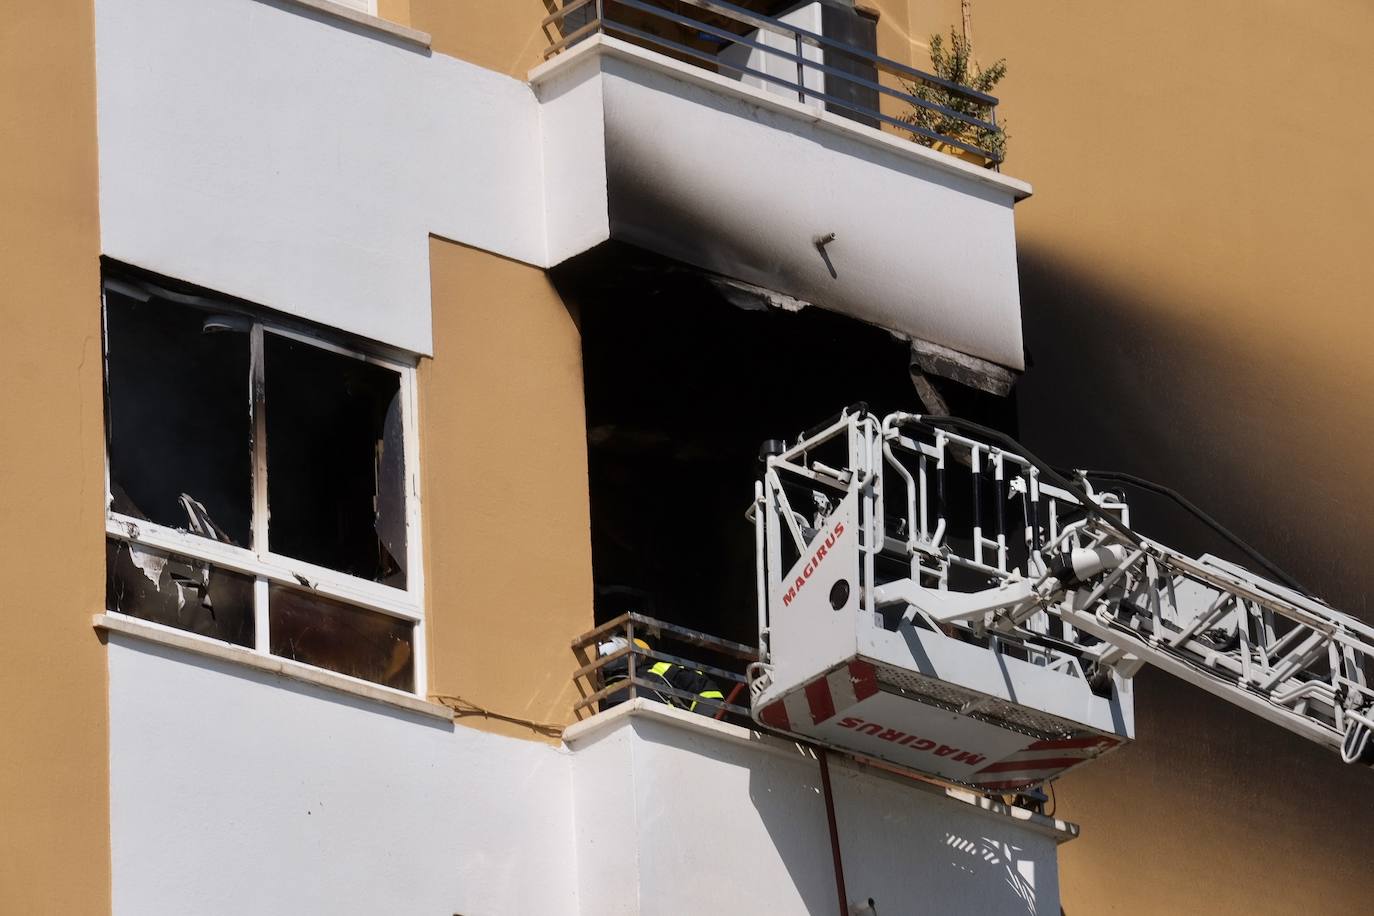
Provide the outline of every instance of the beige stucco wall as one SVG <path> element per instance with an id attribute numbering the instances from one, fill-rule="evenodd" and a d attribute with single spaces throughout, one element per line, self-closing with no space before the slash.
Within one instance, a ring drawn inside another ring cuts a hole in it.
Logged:
<path id="1" fill-rule="evenodd" d="M 457 57 L 487 68 L 523 78 L 531 68 L 543 60 L 542 53 L 548 42 L 538 25 L 552 7 L 542 0 L 408 0 L 410 26 L 431 33 L 434 51 Z"/>
<path id="2" fill-rule="evenodd" d="M 411 24 L 411 13 L 410 8 L 411 0 L 378 0 L 376 10 L 378 16 L 392 22 L 407 26 Z"/>
<path id="3" fill-rule="evenodd" d="M 487 68 L 522 78 L 534 66 L 543 61 L 542 52 L 548 42 L 538 25 L 552 8 L 552 0 L 388 0 L 378 0 L 376 9 L 378 17 L 430 33 L 433 51 L 463 59 Z"/>
<path id="4" fill-rule="evenodd" d="M 453 695 L 508 717 L 560 725 L 572 721 L 572 639 L 593 626 L 586 440 L 580 338 L 574 319 L 541 270 L 435 238 L 430 245 L 435 351 L 420 367 L 421 415 L 430 679 L 430 694 Z M 460 722 L 522 737 L 541 737 L 530 728 L 473 715 Z"/>
<path id="5" fill-rule="evenodd" d="M 1374 287 L 1374 191 L 1359 176 L 1361 155 L 1374 141 L 1368 46 L 1374 39 L 1374 7 L 1354 0 L 1220 0 L 1212 3 L 1079 0 L 1052 5 L 973 0 L 973 33 L 979 58 L 1007 57 L 1011 74 L 998 92 L 1011 137 L 1006 172 L 1033 182 L 1037 194 L 1016 211 L 1026 331 L 1032 366 L 1019 389 L 1023 438 L 1056 463 L 1127 469 L 1177 486 L 1330 600 L 1373 620 L 1374 579 L 1365 555 L 1374 538 L 1374 486 L 1365 470 L 1374 422 L 1371 291 Z M 1083 837 L 1062 850 L 1066 914 L 1366 912 L 1374 775 L 1157 674 L 1139 681 L 1137 745 L 1058 783 L 1059 814 L 1083 823 Z M 958 0 L 885 4 L 917 43 L 959 21 Z"/>
<path id="6" fill-rule="evenodd" d="M 0 621 L 0 681 L 6 700 L 0 703 L 0 913 L 108 913 L 110 896 L 106 658 L 90 620 L 103 606 L 103 476 L 100 297 L 92 8 L 89 0 L 48 0 L 7 6 L 0 29 L 0 203 L 0 427 Z"/>

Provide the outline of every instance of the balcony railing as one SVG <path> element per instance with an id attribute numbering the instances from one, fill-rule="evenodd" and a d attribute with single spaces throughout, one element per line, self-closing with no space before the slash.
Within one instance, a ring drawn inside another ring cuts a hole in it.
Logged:
<path id="1" fill-rule="evenodd" d="M 969 158 L 976 157 L 989 167 L 999 167 L 1003 157 L 998 144 L 979 145 L 979 141 L 1001 136 L 996 121 L 996 98 L 835 39 L 721 0 L 678 0 L 673 4 L 691 15 L 669 10 L 648 0 L 569 0 L 543 20 L 542 27 L 550 43 L 544 54 L 546 59 L 595 34 L 609 34 L 736 79 L 749 77 L 795 95 L 800 102 L 815 101 L 863 123 L 895 129 L 919 143 Z M 959 125 L 953 132 L 941 133 L 882 110 L 880 97 L 887 97 L 911 113 L 921 108 Z M 784 75 L 770 67 L 759 69 L 702 48 L 707 43 L 761 53 L 767 61 L 784 61 Z M 936 88 L 977 114 L 960 111 L 905 90 Z M 874 104 L 838 93 L 830 80 L 842 81 L 859 96 L 878 101 Z M 896 80 L 902 89 L 882 83 L 883 74 Z"/>
<path id="2" fill-rule="evenodd" d="M 572 675 L 580 697 L 573 710 L 579 720 L 607 707 L 642 695 L 682 707 L 692 707 L 716 719 L 731 718 L 742 724 L 749 723 L 749 709 L 736 701 L 748 696 L 746 678 L 741 669 L 759 658 L 755 648 L 634 613 L 626 613 L 576 638 L 571 645 L 580 666 Z M 645 676 L 655 662 L 664 662 L 707 675 L 724 695 L 722 700 L 709 699 L 675 688 L 661 679 Z M 604 669 L 622 660 L 626 662 L 620 676 L 607 681 Z M 619 636 L 624 644 L 612 651 L 601 651 L 599 647 L 610 642 Z M 664 644 L 694 657 L 664 652 Z M 636 638 L 646 641 L 650 649 L 636 643 Z M 703 659 L 709 656 L 714 664 Z"/>

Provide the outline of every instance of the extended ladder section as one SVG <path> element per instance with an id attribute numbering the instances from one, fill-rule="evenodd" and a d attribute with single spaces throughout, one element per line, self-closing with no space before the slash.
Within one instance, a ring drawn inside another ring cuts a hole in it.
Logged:
<path id="1" fill-rule="evenodd" d="M 1311 597 L 1209 555 L 1196 559 L 1135 533 L 1122 497 L 1094 490 L 1082 475 L 1067 479 L 1006 439 L 956 420 L 899 413 L 880 418 L 857 408 L 792 443 L 770 443 L 753 510 L 758 566 L 760 661 L 750 671 L 752 715 L 763 724 L 854 753 L 871 756 L 991 792 L 1022 790 L 1125 743 L 1135 735 L 1131 678 L 1146 663 L 1154 666 L 1339 753 L 1347 762 L 1370 761 L 1374 728 L 1374 628 Z"/>

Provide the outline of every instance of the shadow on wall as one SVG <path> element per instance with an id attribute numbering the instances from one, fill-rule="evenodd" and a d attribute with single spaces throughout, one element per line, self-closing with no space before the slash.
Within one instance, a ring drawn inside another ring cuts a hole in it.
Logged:
<path id="1" fill-rule="evenodd" d="M 634 816 L 637 820 L 637 866 L 646 890 L 651 887 L 656 912 L 806 914 L 833 916 L 838 908 L 828 827 L 816 758 L 799 745 L 745 744 L 691 728 L 636 716 Z M 871 897 L 882 916 L 940 913 L 1021 916 L 1059 912 L 1055 841 L 1011 822 L 884 775 L 839 764 L 830 767 L 849 902 L 861 905 Z M 690 831 L 663 829 L 689 811 Z"/>
<path id="2" fill-rule="evenodd" d="M 1023 245 L 1021 272 L 1026 340 L 1033 364 L 1017 388 L 1022 440 L 1053 464 L 1127 470 L 1173 486 L 1334 605 L 1371 620 L 1366 598 L 1374 588 L 1374 573 L 1361 555 L 1374 538 L 1371 483 L 1355 473 L 1371 421 L 1369 403 L 1349 390 L 1350 379 L 1369 370 L 1329 365 L 1324 355 L 1274 331 L 1256 335 L 1238 310 L 1234 334 L 1217 328 L 1215 303 L 1197 303 L 1192 311 L 1131 293 Z M 1137 743 L 1057 782 L 1060 815 L 1083 824 L 1083 834 L 1063 854 L 1064 899 L 1069 913 L 1124 908 L 1122 912 L 1198 912 L 1198 889 L 1217 888 L 1218 875 L 1249 875 L 1253 882 L 1233 882 L 1206 907 L 1212 913 L 1368 910 L 1365 854 L 1374 835 L 1369 814 L 1374 772 L 1342 764 L 1336 755 L 1161 673 L 1146 670 L 1137 680 Z M 1210 551 L 1232 559 L 1212 533 L 1170 506 L 1132 495 L 1133 523 L 1145 533 L 1190 552 Z M 1160 882 L 1157 865 L 1168 862 L 1170 881 Z M 1123 856 L 1122 837 L 1129 836 L 1130 856 Z"/>
<path id="3" fill-rule="evenodd" d="M 1067 466 L 1125 470 L 1173 486 L 1337 608 L 1374 621 L 1367 597 L 1374 591 L 1374 568 L 1365 562 L 1365 545 L 1374 542 L 1374 483 L 1360 469 L 1369 446 L 1368 429 L 1374 426 L 1374 401 L 1364 396 L 1363 376 L 1374 382 L 1368 366 L 1340 366 L 1320 346 L 1340 333 L 1364 334 L 1360 328 L 1319 330 L 1320 307 L 1310 307 L 1312 329 L 1301 340 L 1279 328 L 1263 328 L 1236 303 L 1233 323 L 1218 322 L 1217 302 L 1188 303 L 1188 310 L 1128 291 L 1025 245 L 1019 252 L 1026 346 L 1033 363 L 1016 389 L 1022 440 L 1051 462 Z M 1224 554 L 1219 538 L 1170 505 L 1130 493 L 1136 527 L 1182 549 Z"/>
<path id="4" fill-rule="evenodd" d="M 1021 831 L 1008 825 L 1001 837 L 988 828 L 982 814 L 887 778 L 831 766 L 831 773 L 847 894 L 853 904 L 872 898 L 880 914 L 955 912 L 1025 916 L 1059 911 L 1054 877 L 1057 866 L 1052 840 L 1045 839 L 1041 850 L 1021 845 Z M 751 755 L 749 794 L 777 854 L 810 913 L 833 913 L 836 896 L 826 814 L 816 761 L 799 749 L 793 761 L 781 768 L 773 755 Z M 1051 875 L 1049 891 L 1043 882 Z"/>
<path id="5" fill-rule="evenodd" d="M 946 832 L 945 843 L 955 854 L 954 865 L 978 881 L 1004 885 L 1024 904 L 1026 913 L 1036 914 L 1035 862 L 1027 858 L 1023 848 L 992 837 L 984 836 L 972 837 Z M 961 862 L 957 854 L 963 854 L 966 858 Z"/>

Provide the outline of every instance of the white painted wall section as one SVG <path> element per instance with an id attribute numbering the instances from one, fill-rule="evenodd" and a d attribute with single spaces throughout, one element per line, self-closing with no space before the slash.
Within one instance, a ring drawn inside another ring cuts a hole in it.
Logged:
<path id="1" fill-rule="evenodd" d="M 495 736 L 202 656 L 111 634 L 109 648 L 111 811 L 115 916 L 186 913 L 208 916 L 328 914 L 577 914 L 568 753 L 545 745 Z"/>
<path id="2" fill-rule="evenodd" d="M 835 912 L 836 899 L 831 851 L 816 759 L 784 741 L 742 738 L 734 726 L 673 721 L 689 714 L 650 705 L 646 711 L 596 725 L 571 743 L 582 906 L 587 913 L 656 916 L 685 913 L 798 914 Z M 832 758 L 831 773 L 847 887 L 851 903 L 873 898 L 882 914 L 959 913 L 1017 916 L 1059 913 L 1056 836 Z"/>
<path id="3" fill-rule="evenodd" d="M 1013 205 L 1031 192 L 1026 184 L 967 164 L 867 126 L 602 35 L 562 54 L 531 74 L 535 89 L 578 73 L 591 80 L 585 59 L 597 59 L 604 114 L 606 185 L 611 237 L 910 336 L 930 341 L 1016 369 L 1024 367 Z M 831 232 L 837 236 L 821 255 L 815 241 Z"/>
<path id="4" fill-rule="evenodd" d="M 426 354 L 432 350 L 427 237 L 432 233 L 526 262 L 546 263 L 538 105 L 530 88 L 518 80 L 416 47 L 376 31 L 279 0 L 96 0 L 96 31 L 102 250 L 108 256 L 412 351 Z"/>
<path id="5" fill-rule="evenodd" d="M 815 760 L 791 743 L 640 700 L 573 727 L 563 748 L 490 735 L 407 710 L 112 630 L 109 634 L 111 828 L 114 914 L 193 913 L 203 916 L 299 913 L 634 916 L 638 914 L 831 912 L 835 897 L 829 843 Z M 832 777 L 848 886 L 854 900 L 875 897 L 882 913 L 1058 914 L 1056 845 L 1073 830 L 1023 812 L 1018 820 L 832 757 Z"/>
<path id="6" fill-rule="evenodd" d="M 607 191 L 603 87 L 599 64 L 594 58 L 584 57 L 573 66 L 534 87 L 540 106 L 548 264 L 556 264 L 596 246 L 610 237 Z"/>
<path id="7" fill-rule="evenodd" d="M 605 59 L 608 182 L 614 236 L 723 274 L 780 291 L 854 317 L 1019 369 L 1023 364 L 1012 194 L 931 166 L 924 157 L 859 139 L 860 125 L 832 131 L 793 112 L 763 109 L 747 98 L 677 78 L 676 74 L 616 57 Z M 822 257 L 815 240 L 831 232 L 838 236 Z"/>

